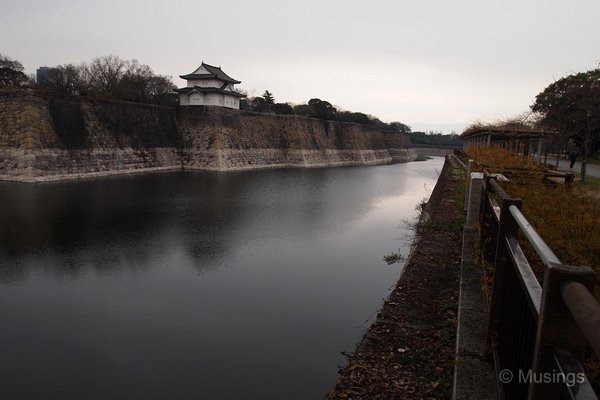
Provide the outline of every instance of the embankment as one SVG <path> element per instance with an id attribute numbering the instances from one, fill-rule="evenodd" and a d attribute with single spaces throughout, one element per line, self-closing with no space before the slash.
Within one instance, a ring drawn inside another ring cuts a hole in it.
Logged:
<path id="1" fill-rule="evenodd" d="M 0 90 L 0 179 L 28 182 L 175 169 L 233 170 L 284 167 L 310 167 L 371 164 L 412 161 L 416 158 L 416 153 L 408 147 L 410 142 L 407 135 L 383 132 L 357 124 L 332 122 L 299 116 L 287 116 L 255 113 L 221 108 L 196 106 L 175 108 L 114 101 L 94 101 L 51 97 L 29 90 Z"/>

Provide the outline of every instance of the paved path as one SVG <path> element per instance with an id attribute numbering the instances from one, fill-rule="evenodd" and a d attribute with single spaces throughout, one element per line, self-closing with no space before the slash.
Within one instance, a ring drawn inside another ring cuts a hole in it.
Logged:
<path id="1" fill-rule="evenodd" d="M 587 172 L 588 176 L 592 176 L 595 177 L 600 178 L 600 165 L 596 164 L 592 164 L 588 162 L 587 167 Z M 567 171 L 571 171 L 570 167 L 569 169 L 570 162 L 562 158 L 559 162 L 559 169 Z M 581 169 L 581 162 L 576 162 L 572 170 L 573 172 L 580 173 Z M 556 165 L 555 164 L 556 159 L 549 157 L 547 161 L 548 164 Z"/>

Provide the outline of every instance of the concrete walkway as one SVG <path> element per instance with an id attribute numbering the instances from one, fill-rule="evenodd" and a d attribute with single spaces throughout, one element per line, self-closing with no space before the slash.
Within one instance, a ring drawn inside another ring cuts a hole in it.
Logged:
<path id="1" fill-rule="evenodd" d="M 580 161 L 576 162 L 572 170 L 569 168 L 570 164 L 569 160 L 564 160 L 566 159 L 561 158 L 559 162 L 559 170 L 570 171 L 580 173 L 581 169 L 581 165 Z M 596 164 L 592 164 L 588 162 L 587 167 L 587 175 L 595 177 L 600 178 L 600 165 Z M 549 157 L 547 161 L 548 165 L 549 164 L 555 165 L 556 158 L 552 157 L 553 158 Z"/>
<path id="2" fill-rule="evenodd" d="M 471 173 L 468 200 L 467 218 L 463 231 L 460 288 L 457 325 L 456 357 L 455 363 L 453 393 L 452 400 L 465 400 L 496 399 L 497 395 L 496 378 L 494 366 L 486 357 L 486 345 L 489 314 L 488 301 L 485 295 L 484 271 L 478 250 L 480 205 L 482 196 L 482 187 L 483 173 Z"/>

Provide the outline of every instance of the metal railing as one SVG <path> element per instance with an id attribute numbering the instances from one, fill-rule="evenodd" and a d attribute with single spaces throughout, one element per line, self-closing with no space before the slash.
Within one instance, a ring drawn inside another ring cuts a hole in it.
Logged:
<path id="1" fill-rule="evenodd" d="M 596 274 L 590 267 L 565 266 L 530 224 L 521 210 L 522 201 L 509 196 L 498 183 L 498 176 L 485 171 L 483 175 L 483 191 L 479 205 L 480 215 L 482 258 L 492 268 L 493 282 L 490 303 L 487 348 L 488 356 L 494 359 L 499 378 L 499 397 L 506 399 L 598 399 L 581 366 L 586 348 L 591 347 L 596 355 L 600 358 L 600 306 L 593 295 Z M 539 283 L 519 242 L 519 237 L 527 241 L 544 266 L 543 286 Z"/>

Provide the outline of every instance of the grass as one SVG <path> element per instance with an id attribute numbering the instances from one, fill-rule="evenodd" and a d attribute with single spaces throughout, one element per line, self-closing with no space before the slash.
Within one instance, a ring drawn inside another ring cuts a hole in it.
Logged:
<path id="1" fill-rule="evenodd" d="M 588 156 L 587 161 L 588 163 L 595 164 L 600 164 L 600 158 L 599 158 L 596 156 Z M 579 156 L 576 160 L 581 162 L 583 161 L 583 157 Z"/>
<path id="2" fill-rule="evenodd" d="M 579 187 L 568 188 L 563 186 L 553 187 L 533 184 L 524 184 L 517 182 L 511 182 L 507 187 L 509 195 L 523 199 L 523 212 L 534 227 L 554 251 L 562 262 L 569 265 L 588 265 L 600 273 L 600 199 L 589 195 Z M 541 274 L 539 265 L 537 272 Z"/>
<path id="3" fill-rule="evenodd" d="M 461 236 L 463 231 L 464 226 L 466 221 L 466 217 L 464 215 L 460 215 L 452 221 L 451 226 L 451 231 L 456 235 Z"/>
<path id="4" fill-rule="evenodd" d="M 469 156 L 488 167 L 493 172 L 502 171 L 511 178 L 511 183 L 503 185 L 509 196 L 522 199 L 524 214 L 537 231 L 557 255 L 562 262 L 568 265 L 581 265 L 591 267 L 600 275 L 600 195 L 600 178 L 589 177 L 585 184 L 580 182 L 570 187 L 544 185 L 539 174 L 541 167 L 528 157 L 515 156 L 502 149 L 477 147 L 468 149 Z M 534 271 L 539 279 L 543 274 L 543 266 L 526 243 L 522 244 Z M 520 173 L 511 175 L 512 168 L 518 168 Z M 596 289 L 596 295 L 600 300 L 600 290 Z"/>
<path id="5" fill-rule="evenodd" d="M 587 175 L 589 176 L 586 176 L 586 183 L 580 182 L 582 189 L 594 192 L 600 193 L 600 178 L 595 177 L 591 176 Z"/>
<path id="6" fill-rule="evenodd" d="M 442 231 L 444 227 L 439 221 L 429 219 L 422 226 L 422 232 L 419 233 L 423 233 L 432 232 L 437 232 Z"/>
<path id="7" fill-rule="evenodd" d="M 383 260 L 389 265 L 391 265 L 395 263 L 399 263 L 403 261 L 404 261 L 404 257 L 400 254 L 397 252 L 392 252 L 392 253 L 384 255 Z"/>

